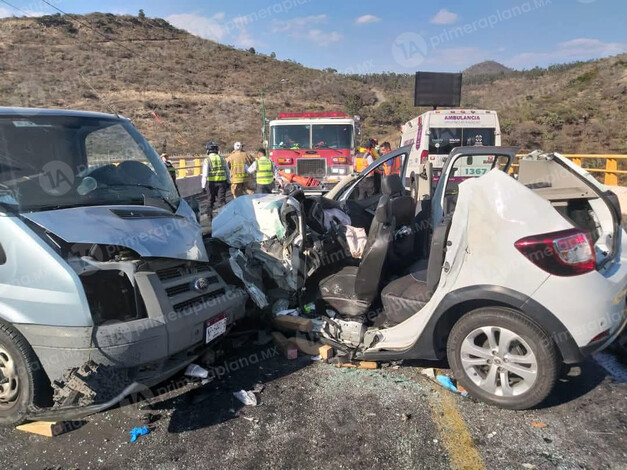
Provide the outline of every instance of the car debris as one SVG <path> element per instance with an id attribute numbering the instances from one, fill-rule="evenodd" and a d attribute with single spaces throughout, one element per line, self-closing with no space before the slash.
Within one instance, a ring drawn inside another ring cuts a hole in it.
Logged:
<path id="1" fill-rule="evenodd" d="M 258 402 L 257 398 L 254 392 L 250 391 L 241 390 L 233 393 L 233 395 L 246 406 L 257 406 Z"/>
<path id="2" fill-rule="evenodd" d="M 454 382 L 452 378 L 446 375 L 437 374 L 436 381 L 445 388 L 453 392 L 462 396 L 468 396 L 468 393 L 460 390 Z"/>
<path id="3" fill-rule="evenodd" d="M 184 373 L 188 377 L 202 379 L 208 379 L 209 371 L 198 365 L 193 363 L 188 365 Z"/>

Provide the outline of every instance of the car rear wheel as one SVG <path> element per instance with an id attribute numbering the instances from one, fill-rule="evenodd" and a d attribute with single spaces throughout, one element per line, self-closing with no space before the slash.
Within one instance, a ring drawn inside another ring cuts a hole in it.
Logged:
<path id="1" fill-rule="evenodd" d="M 508 409 L 526 409 L 537 405 L 549 395 L 558 377 L 561 363 L 558 352 L 553 342 L 541 328 L 515 310 L 501 307 L 490 307 L 475 310 L 465 315 L 455 324 L 450 333 L 447 346 L 447 353 L 450 366 L 459 383 L 473 396 L 487 403 Z"/>
<path id="2" fill-rule="evenodd" d="M 48 382 L 32 349 L 22 335 L 9 325 L 0 321 L 0 425 L 11 425 L 18 424 L 24 421 L 30 407 L 36 403 L 35 399 L 49 388 Z"/>

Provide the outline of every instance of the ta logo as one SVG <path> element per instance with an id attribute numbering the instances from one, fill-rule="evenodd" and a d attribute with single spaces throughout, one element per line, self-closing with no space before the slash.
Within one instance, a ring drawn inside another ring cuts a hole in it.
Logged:
<path id="1" fill-rule="evenodd" d="M 67 163 L 60 161 L 52 161 L 43 166 L 41 175 L 39 177 L 39 183 L 44 192 L 53 196 L 60 196 L 65 194 L 72 189 L 74 181 L 74 173 L 72 169 Z"/>

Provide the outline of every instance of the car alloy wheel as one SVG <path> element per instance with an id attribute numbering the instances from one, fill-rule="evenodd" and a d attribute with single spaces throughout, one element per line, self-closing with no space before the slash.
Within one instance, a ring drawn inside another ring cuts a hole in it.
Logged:
<path id="1" fill-rule="evenodd" d="M 502 327 L 492 326 L 485 326 L 474 330 L 464 338 L 461 347 L 461 363 L 467 375 L 476 385 L 489 394 L 505 397 L 518 396 L 530 390 L 537 379 L 538 366 L 536 356 L 526 341 L 511 330 Z"/>

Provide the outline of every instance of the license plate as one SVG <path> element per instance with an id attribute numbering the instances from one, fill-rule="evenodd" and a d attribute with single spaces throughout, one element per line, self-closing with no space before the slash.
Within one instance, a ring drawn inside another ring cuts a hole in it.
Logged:
<path id="1" fill-rule="evenodd" d="M 225 312 L 205 322 L 206 329 L 205 342 L 208 343 L 226 332 L 227 322 L 227 316 Z"/>

